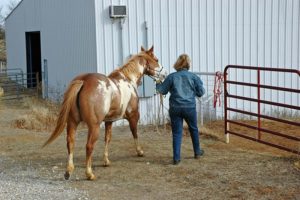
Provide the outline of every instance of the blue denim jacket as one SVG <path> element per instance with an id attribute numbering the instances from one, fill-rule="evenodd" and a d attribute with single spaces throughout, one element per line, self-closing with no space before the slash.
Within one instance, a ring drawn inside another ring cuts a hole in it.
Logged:
<path id="1" fill-rule="evenodd" d="M 160 93 L 166 95 L 169 91 L 171 95 L 169 100 L 169 104 L 170 108 L 173 107 L 194 107 L 196 106 L 196 102 L 195 97 L 196 96 L 200 97 L 204 95 L 205 91 L 202 80 L 195 74 L 184 69 L 184 70 L 179 71 L 172 73 L 169 75 L 167 77 L 163 82 L 164 83 L 156 84 L 156 90 Z"/>

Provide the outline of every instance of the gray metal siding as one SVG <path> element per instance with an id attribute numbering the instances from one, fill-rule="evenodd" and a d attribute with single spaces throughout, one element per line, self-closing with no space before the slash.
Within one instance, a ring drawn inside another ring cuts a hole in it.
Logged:
<path id="1" fill-rule="evenodd" d="M 40 31 L 41 35 L 41 47 L 42 61 L 47 58 L 48 64 L 48 76 L 51 95 L 55 98 L 59 98 L 60 94 L 64 91 L 66 86 L 72 78 L 81 73 L 86 72 L 96 72 L 97 70 L 95 14 L 94 0 L 66 0 L 62 1 L 58 0 L 45 1 L 35 0 L 23 0 L 6 21 L 7 44 L 8 50 L 8 68 L 21 67 L 26 72 L 26 59 L 25 32 L 30 31 Z"/>

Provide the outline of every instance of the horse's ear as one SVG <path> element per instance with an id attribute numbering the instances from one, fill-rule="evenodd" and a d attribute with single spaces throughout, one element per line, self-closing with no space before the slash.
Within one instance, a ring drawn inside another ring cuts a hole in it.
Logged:
<path id="1" fill-rule="evenodd" d="M 149 53 L 153 53 L 154 47 L 153 45 L 148 51 Z"/>
<path id="2" fill-rule="evenodd" d="M 145 51 L 144 52 L 146 51 L 142 45 L 141 47 L 141 51 Z"/>

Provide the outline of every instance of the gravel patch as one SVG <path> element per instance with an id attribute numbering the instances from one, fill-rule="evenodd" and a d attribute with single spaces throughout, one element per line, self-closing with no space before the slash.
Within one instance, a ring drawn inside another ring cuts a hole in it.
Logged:
<path id="1" fill-rule="evenodd" d="M 6 158 L 2 155 L 0 158 L 1 167 L 0 165 L 0 199 L 10 200 L 16 200 L 23 199 L 30 200 L 41 199 L 45 200 L 60 199 L 75 199 L 80 200 L 89 199 L 87 192 L 68 186 L 68 182 L 64 181 L 58 181 L 54 182 L 50 180 L 41 180 L 38 174 L 37 170 L 30 166 L 21 167 L 16 165 L 13 160 Z M 16 166 L 11 168 L 4 169 L 5 166 Z"/>

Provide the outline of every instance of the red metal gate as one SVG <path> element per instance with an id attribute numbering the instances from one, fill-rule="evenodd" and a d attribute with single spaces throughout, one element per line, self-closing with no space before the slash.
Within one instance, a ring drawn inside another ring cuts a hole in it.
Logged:
<path id="1" fill-rule="evenodd" d="M 273 72 L 283 73 L 287 73 L 292 74 L 300 78 L 300 71 L 292 69 L 272 68 L 246 66 L 228 65 L 224 70 L 224 95 L 225 117 L 225 133 L 228 143 L 229 141 L 229 134 L 235 135 L 264 144 L 268 145 L 287 151 L 298 154 L 300 155 L 300 131 L 293 135 L 284 134 L 285 130 L 271 130 L 266 128 L 262 128 L 262 119 L 269 120 L 281 123 L 299 127 L 300 129 L 300 125 L 299 121 L 287 120 L 288 119 L 279 118 L 262 113 L 261 112 L 261 104 L 270 105 L 278 107 L 291 109 L 293 110 L 300 111 L 300 107 L 299 106 L 276 102 L 271 99 L 266 100 L 261 98 L 262 89 L 267 89 L 273 91 L 280 91 L 289 92 L 293 94 L 300 94 L 299 88 L 296 89 L 284 87 L 280 87 L 271 85 L 261 84 L 261 74 L 262 72 L 271 74 Z M 228 80 L 229 71 L 230 69 L 241 70 L 245 72 L 251 72 L 256 71 L 256 78 L 254 79 L 257 83 L 253 83 L 253 80 L 249 82 L 245 82 L 236 80 Z M 236 87 L 244 87 L 257 88 L 257 98 L 253 98 L 231 94 L 229 92 L 228 85 L 236 85 Z M 257 112 L 250 111 L 246 111 L 243 109 L 233 108 L 229 106 L 229 99 L 239 100 L 257 103 Z M 278 137 L 283 138 L 296 142 L 296 146 L 293 148 L 280 145 L 262 139 L 262 132 Z M 250 125 L 242 121 L 234 120 L 229 117 L 229 112 L 237 113 L 258 118 L 257 119 L 257 126 Z M 257 133 L 256 137 L 252 137 L 246 134 L 243 134 L 240 132 L 230 130 L 229 124 L 233 124 L 236 126 L 246 127 L 248 129 L 256 130 Z"/>

